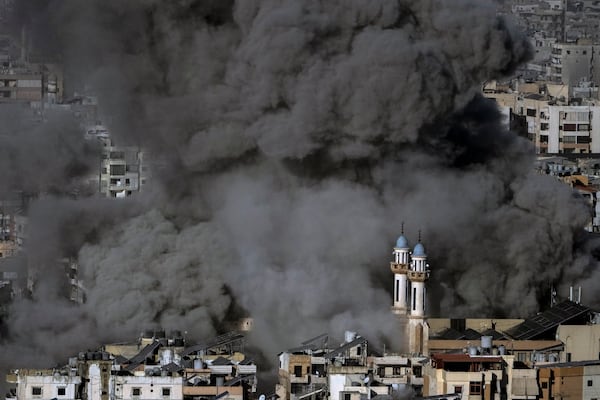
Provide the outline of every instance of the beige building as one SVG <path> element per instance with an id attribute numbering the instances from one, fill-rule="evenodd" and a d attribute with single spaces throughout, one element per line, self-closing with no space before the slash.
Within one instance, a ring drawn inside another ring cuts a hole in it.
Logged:
<path id="1" fill-rule="evenodd" d="M 541 391 L 539 398 L 545 400 L 571 399 L 592 400 L 600 398 L 600 360 L 588 361 L 555 364 L 539 367 L 539 383 Z"/>
<path id="2" fill-rule="evenodd" d="M 600 325 L 595 324 L 591 325 L 562 325 L 558 327 L 557 334 L 557 339 L 564 343 L 564 352 L 560 360 L 564 362 L 579 361 L 583 361 L 593 359 L 600 359 Z"/>

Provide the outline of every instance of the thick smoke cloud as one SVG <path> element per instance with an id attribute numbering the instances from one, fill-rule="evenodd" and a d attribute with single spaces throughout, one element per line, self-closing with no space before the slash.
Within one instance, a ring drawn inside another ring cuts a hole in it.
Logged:
<path id="1" fill-rule="evenodd" d="M 358 1 L 276 0 L 227 2 L 219 1 L 103 1 L 57 1 L 52 17 L 73 79 L 88 83 L 98 93 L 117 143 L 136 143 L 148 149 L 148 158 L 161 161 L 155 172 L 155 191 L 128 203 L 85 202 L 84 206 L 55 200 L 52 210 L 40 206 L 37 221 L 55 221 L 57 249 L 75 249 L 87 290 L 87 303 L 78 309 L 64 304 L 50 288 L 14 306 L 9 332 L 14 340 L 34 341 L 30 348 L 44 353 L 46 340 L 27 337 L 21 332 L 52 332 L 61 350 L 70 354 L 100 341 L 128 338 L 152 324 L 187 331 L 199 338 L 219 332 L 225 319 L 242 312 L 256 319 L 251 341 L 272 359 L 276 353 L 323 331 L 339 335 L 346 328 L 398 346 L 397 323 L 390 315 L 390 251 L 402 223 L 413 245 L 421 228 L 432 270 L 431 309 L 443 315 L 525 315 L 535 311 L 548 285 L 562 278 L 579 279 L 570 266 L 591 276 L 596 261 L 573 253 L 588 210 L 566 187 L 532 172 L 532 150 L 526 141 L 504 130 L 495 107 L 478 94 L 481 82 L 508 74 L 529 56 L 528 41 L 494 13 L 491 3 L 480 1 Z"/>

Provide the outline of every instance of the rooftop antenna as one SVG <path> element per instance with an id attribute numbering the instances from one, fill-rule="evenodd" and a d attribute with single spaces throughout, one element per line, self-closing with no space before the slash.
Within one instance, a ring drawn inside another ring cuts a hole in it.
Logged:
<path id="1" fill-rule="evenodd" d="M 401 224 L 401 235 L 404 235 L 404 221 L 402 221 Z"/>
<path id="2" fill-rule="evenodd" d="M 418 235 L 418 243 L 422 242 L 421 241 L 421 231 L 419 228 Z"/>

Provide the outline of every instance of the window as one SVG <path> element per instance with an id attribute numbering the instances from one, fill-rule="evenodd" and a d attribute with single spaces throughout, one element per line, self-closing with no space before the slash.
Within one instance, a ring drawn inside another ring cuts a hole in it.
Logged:
<path id="1" fill-rule="evenodd" d="M 577 136 L 577 143 L 580 144 L 584 144 L 591 143 L 591 138 L 588 136 Z"/>
<path id="2" fill-rule="evenodd" d="M 591 380 L 587 380 L 587 385 L 588 387 L 592 387 L 593 385 L 593 381 Z"/>
<path id="3" fill-rule="evenodd" d="M 481 394 L 481 382 L 470 382 L 469 385 L 469 395 L 477 395 Z"/>
<path id="4" fill-rule="evenodd" d="M 576 131 L 577 129 L 577 125 L 575 124 L 571 124 L 565 123 L 563 126 L 563 130 L 566 131 Z"/>
<path id="5" fill-rule="evenodd" d="M 140 396 L 141 394 L 141 388 L 137 387 L 136 388 L 132 388 L 132 396 Z"/>
<path id="6" fill-rule="evenodd" d="M 549 124 L 547 123 L 541 123 L 540 125 L 540 129 L 543 130 L 548 130 L 549 128 Z"/>
<path id="7" fill-rule="evenodd" d="M 392 369 L 392 373 L 394 376 L 398 376 L 402 375 L 401 367 L 393 367 Z"/>
<path id="8" fill-rule="evenodd" d="M 349 393 L 345 393 L 344 396 L 344 400 L 351 400 L 351 394 Z"/>
<path id="9" fill-rule="evenodd" d="M 310 368 L 311 370 L 310 366 L 307 366 L 306 370 L 306 374 L 310 374 Z"/>
<path id="10" fill-rule="evenodd" d="M 536 110 L 534 109 L 530 109 L 528 108 L 526 112 L 526 115 L 529 116 L 535 117 L 536 115 Z"/>
<path id="11" fill-rule="evenodd" d="M 569 143 L 571 144 L 576 143 L 576 137 L 574 136 L 564 136 L 562 142 L 565 143 Z"/>
<path id="12" fill-rule="evenodd" d="M 415 310 L 416 310 L 416 288 L 413 288 L 413 292 L 412 301 L 413 305 L 412 309 Z"/>
<path id="13" fill-rule="evenodd" d="M 122 151 L 114 151 L 110 152 L 110 158 L 113 159 L 124 159 L 125 157 L 125 153 Z"/>
<path id="14" fill-rule="evenodd" d="M 540 135 L 540 143 L 548 143 L 548 135 Z"/>
<path id="15" fill-rule="evenodd" d="M 302 366 L 298 365 L 296 366 L 294 366 L 294 375 L 297 377 L 301 377 L 302 375 Z"/>
<path id="16" fill-rule="evenodd" d="M 548 387 L 548 382 L 545 382 L 545 381 L 541 383 L 542 390 L 543 389 L 547 389 Z"/>
<path id="17" fill-rule="evenodd" d="M 111 165 L 110 168 L 110 175 L 125 175 L 125 166 L 123 165 Z"/>
<path id="18" fill-rule="evenodd" d="M 171 392 L 171 389 L 169 388 L 162 388 L 162 396 L 165 397 L 169 397 Z"/>
<path id="19" fill-rule="evenodd" d="M 42 394 L 42 387 L 32 387 L 32 396 L 41 396 Z"/>
<path id="20" fill-rule="evenodd" d="M 578 124 L 578 131 L 588 131 L 590 127 L 589 124 Z"/>
<path id="21" fill-rule="evenodd" d="M 57 396 L 65 396 L 66 394 L 66 388 L 64 387 L 59 387 L 57 390 Z"/>
<path id="22" fill-rule="evenodd" d="M 571 362 L 571 353 L 566 353 L 566 362 Z"/>
<path id="23" fill-rule="evenodd" d="M 463 387 L 461 386 L 455 386 L 454 389 L 454 393 L 458 393 L 458 394 L 462 393 L 462 391 Z"/>

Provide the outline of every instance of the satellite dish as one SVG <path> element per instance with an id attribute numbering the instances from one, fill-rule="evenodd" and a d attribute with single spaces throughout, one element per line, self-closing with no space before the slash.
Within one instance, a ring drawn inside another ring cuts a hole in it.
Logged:
<path id="1" fill-rule="evenodd" d="M 266 400 L 266 396 L 263 394 L 262 394 L 259 396 L 259 400 Z"/>

